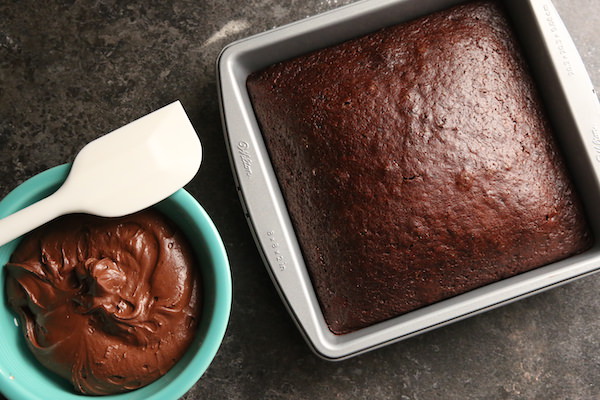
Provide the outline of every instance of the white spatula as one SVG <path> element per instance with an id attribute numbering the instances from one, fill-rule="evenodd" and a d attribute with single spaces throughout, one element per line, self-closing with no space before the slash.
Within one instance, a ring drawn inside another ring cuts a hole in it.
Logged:
<path id="1" fill-rule="evenodd" d="M 61 215 L 77 212 L 87 213 L 107 217 L 123 216 L 146 208 L 166 198 L 189 182 L 198 171 L 202 156 L 202 149 L 197 135 L 180 103 L 176 102 L 164 107 L 87 144 L 76 157 L 66 181 L 54 194 L 18 212 L 0 220 L 0 246 Z"/>

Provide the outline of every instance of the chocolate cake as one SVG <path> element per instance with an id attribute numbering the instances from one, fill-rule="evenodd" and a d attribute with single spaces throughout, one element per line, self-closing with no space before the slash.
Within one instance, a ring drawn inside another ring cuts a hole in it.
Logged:
<path id="1" fill-rule="evenodd" d="M 246 84 L 326 321 L 335 334 L 350 332 L 505 278 L 560 260 L 589 248 L 592 239 L 578 199 L 517 42 L 501 4 L 491 1 L 470 2 L 277 64 L 250 75 Z"/>

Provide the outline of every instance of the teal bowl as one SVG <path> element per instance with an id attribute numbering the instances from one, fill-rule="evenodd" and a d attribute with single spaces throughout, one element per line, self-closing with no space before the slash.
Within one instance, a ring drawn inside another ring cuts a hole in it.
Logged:
<path id="1" fill-rule="evenodd" d="M 198 381 L 213 359 L 222 341 L 228 323 L 231 305 L 231 275 L 227 256 L 220 236 L 213 223 L 205 211 L 189 193 L 182 189 L 154 207 L 164 214 L 182 229 L 194 248 L 200 266 L 203 282 L 203 306 L 202 315 L 196 338 L 184 356 L 168 373 L 149 385 L 130 392 L 114 395 L 99 396 L 103 399 L 136 400 L 163 400 L 180 398 Z M 77 394 L 69 383 L 42 367 L 29 351 L 17 322 L 16 316 L 11 312 L 4 294 L 6 275 L 2 268 L 0 275 L 0 392 L 9 399 L 37 400 L 58 399 L 65 400 L 88 399 L 92 396 Z M 0 219 L 51 194 L 65 181 L 71 165 L 65 164 L 48 170 L 33 177 L 19 186 L 0 202 Z M 20 238 L 0 247 L 0 265 L 4 266 L 17 246 Z"/>

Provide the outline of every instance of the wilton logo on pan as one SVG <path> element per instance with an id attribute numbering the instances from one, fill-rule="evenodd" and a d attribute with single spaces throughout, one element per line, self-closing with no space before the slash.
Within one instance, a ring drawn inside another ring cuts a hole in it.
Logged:
<path id="1" fill-rule="evenodd" d="M 592 146 L 596 154 L 595 159 L 598 162 L 600 162 L 600 128 L 597 126 L 593 126 L 592 129 Z"/>
<path id="2" fill-rule="evenodd" d="M 245 174 L 248 178 L 252 176 L 253 172 L 252 167 L 253 161 L 248 150 L 250 145 L 244 141 L 240 141 L 237 146 L 238 154 L 242 163 L 242 166 L 245 172 Z"/>

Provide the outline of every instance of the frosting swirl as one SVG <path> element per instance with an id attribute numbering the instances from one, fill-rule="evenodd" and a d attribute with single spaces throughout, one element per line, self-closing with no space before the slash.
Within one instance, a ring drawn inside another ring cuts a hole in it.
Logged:
<path id="1" fill-rule="evenodd" d="M 23 240 L 7 265 L 7 291 L 9 304 L 19 314 L 23 332 L 34 355 L 47 368 L 70 380 L 79 392 L 96 395 L 117 393 L 138 388 L 155 380 L 167 372 L 182 356 L 194 337 L 200 313 L 200 280 L 193 253 L 183 234 L 174 228 L 165 217 L 153 210 L 146 211 L 120 218 L 104 218 L 81 214 L 62 217 L 34 231 Z"/>

